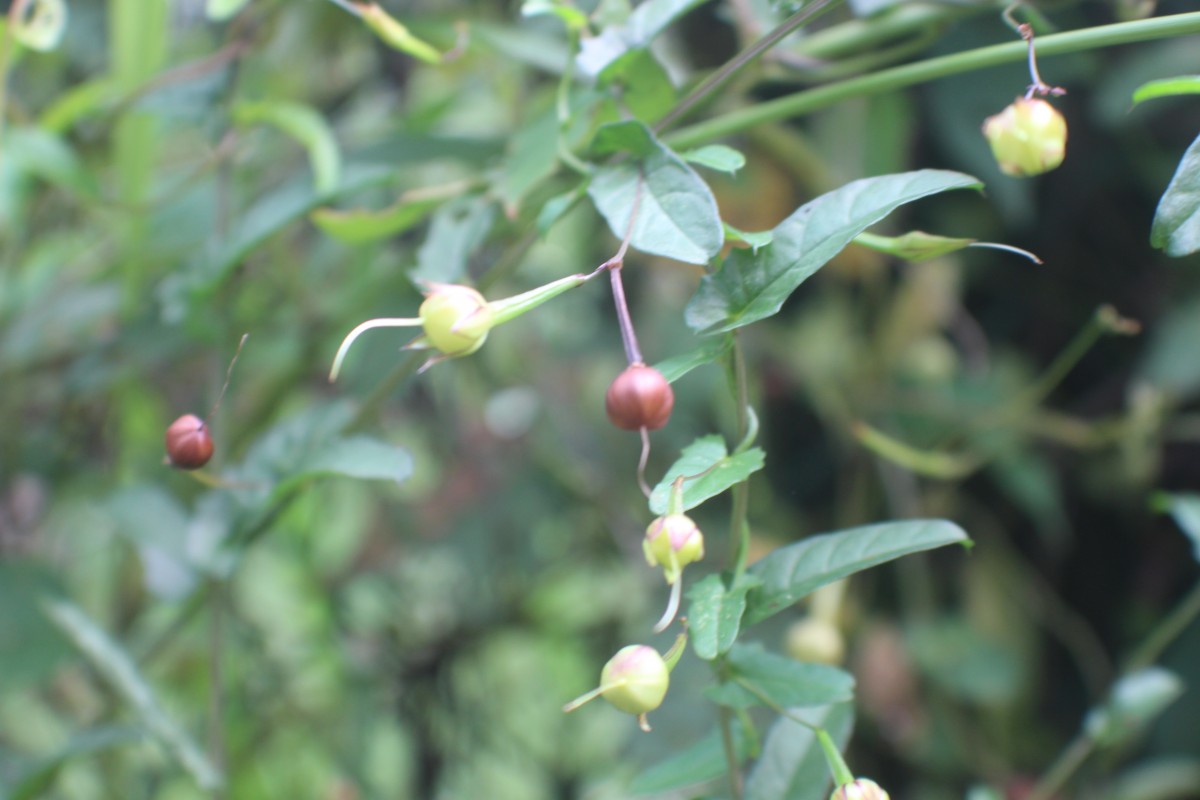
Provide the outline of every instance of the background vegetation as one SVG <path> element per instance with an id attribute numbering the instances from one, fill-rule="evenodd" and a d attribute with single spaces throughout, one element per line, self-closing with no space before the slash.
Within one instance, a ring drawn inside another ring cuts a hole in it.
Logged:
<path id="1" fill-rule="evenodd" d="M 375 331 L 356 344 L 336 385 L 325 377 L 342 336 L 369 316 L 413 316 L 421 298 L 414 279 L 474 283 L 491 298 L 514 294 L 605 262 L 620 242 L 589 200 L 567 204 L 600 124 L 631 116 L 653 125 L 701 80 L 795 10 L 766 0 L 672 3 L 662 34 L 623 44 L 634 54 L 620 75 L 563 74 L 575 47 L 569 15 L 515 2 L 406 0 L 386 7 L 447 61 L 383 38 L 335 2 L 74 0 L 61 44 L 41 53 L 5 35 L 7 88 L 0 171 L 0 796 L 71 798 L 624 798 L 643 769 L 691 744 L 717 720 L 704 663 L 685 656 L 649 735 L 601 703 L 564 716 L 561 704 L 595 685 L 601 664 L 621 645 L 644 640 L 665 650 L 674 634 L 648 639 L 667 590 L 642 560 L 640 538 L 649 518 L 635 479 L 639 437 L 615 433 L 603 415 L 604 388 L 626 363 L 605 280 L 593 281 L 494 331 L 481 351 L 414 376 L 423 356 L 398 352 L 404 332 Z M 1097 746 L 1059 797 L 1200 798 L 1200 626 L 1195 624 L 1200 472 L 1200 286 L 1195 255 L 1171 259 L 1148 243 L 1155 206 L 1200 127 L 1200 101 L 1184 95 L 1131 106 L 1131 93 L 1148 80 L 1196 72 L 1197 26 L 1040 60 L 1071 128 L 1065 165 L 1036 180 L 1000 175 L 978 128 L 1029 83 L 1022 58 L 886 88 L 871 83 L 893 66 L 1018 40 L 993 2 L 858 2 L 839 6 L 750 65 L 661 133 L 678 150 L 723 142 L 746 154 L 735 174 L 703 170 L 727 226 L 768 231 L 805 202 L 857 178 L 931 167 L 975 174 L 987 191 L 942 194 L 903 208 L 874 231 L 895 235 L 914 229 L 1022 246 L 1045 260 L 1038 267 L 1010 253 L 969 248 L 916 264 L 851 244 L 775 315 L 738 335 L 767 460 L 749 492 L 754 556 L 822 531 L 919 516 L 952 519 L 976 542 L 876 568 L 752 630 L 749 639 L 785 652 L 796 620 L 823 612 L 840 630 L 858 687 L 850 763 L 901 798 L 1022 797 L 1039 777 Z M 683 312 L 705 269 L 641 252 L 635 244 L 622 272 L 644 352 L 652 364 L 701 346 Z M 719 362 L 680 377 L 672 422 L 653 438 L 652 484 L 694 438 L 716 432 L 737 443 L 737 407 Z M 1157 662 L 1173 672 L 1149 693 L 1170 706 L 1146 732 L 1126 719 L 1113 743 L 1076 736 L 1121 673 Z M 163 430 L 180 413 L 209 414 L 243 334 L 249 334 L 211 427 L 217 454 L 201 479 L 163 465 Z M 1043 2 L 1028 10 L 1042 35 L 1194 10 L 1191 2 Z M 733 559 L 728 500 L 719 497 L 693 512 L 707 534 L 708 559 L 689 584 Z M 580 3 L 593 35 L 624 23 L 628 2 Z M 662 797 L 723 796 L 719 781 L 661 792 Z M 793 110 L 757 122 L 741 115 L 798 98 Z M 1114 328 L 1101 306 L 1141 325 Z"/>

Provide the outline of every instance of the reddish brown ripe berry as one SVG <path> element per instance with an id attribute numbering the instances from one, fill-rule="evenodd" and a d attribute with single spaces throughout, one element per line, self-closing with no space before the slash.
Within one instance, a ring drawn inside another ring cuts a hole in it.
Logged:
<path id="1" fill-rule="evenodd" d="M 187 414 L 178 418 L 168 427 L 165 437 L 165 444 L 170 463 L 177 468 L 190 470 L 200 468 L 208 462 L 213 454 L 214 444 L 204 421 L 192 414 Z"/>
<path id="2" fill-rule="evenodd" d="M 605 400 L 606 412 L 611 422 L 618 428 L 635 431 L 644 428 L 655 430 L 662 428 L 670 418 L 674 402 L 674 395 L 669 383 L 659 371 L 643 364 L 635 364 L 628 367 L 612 382 L 607 391 Z"/>

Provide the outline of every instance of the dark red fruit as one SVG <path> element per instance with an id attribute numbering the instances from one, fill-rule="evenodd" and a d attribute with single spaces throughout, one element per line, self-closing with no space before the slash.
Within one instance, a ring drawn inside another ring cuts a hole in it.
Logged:
<path id="1" fill-rule="evenodd" d="M 187 414 L 178 418 L 168 427 L 165 437 L 166 449 L 170 463 L 177 468 L 191 470 L 200 468 L 210 460 L 214 451 L 214 444 L 204 421 L 192 414 Z"/>
<path id="2" fill-rule="evenodd" d="M 608 388 L 605 400 L 606 412 L 611 422 L 618 428 L 635 431 L 643 428 L 654 430 L 662 428 L 670 418 L 674 402 L 674 395 L 669 383 L 659 371 L 643 364 L 633 364 L 621 373 Z"/>

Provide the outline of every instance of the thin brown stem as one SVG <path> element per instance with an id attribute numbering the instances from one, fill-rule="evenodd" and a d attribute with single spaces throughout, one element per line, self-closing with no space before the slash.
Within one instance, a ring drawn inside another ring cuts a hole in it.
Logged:
<path id="1" fill-rule="evenodd" d="M 616 254 L 601 267 L 609 269 L 613 296 L 623 343 L 628 362 L 632 364 L 644 363 L 626 300 L 621 273 L 625 256 L 629 248 L 640 206 L 644 184 L 644 176 L 639 172 L 633 204 L 623 240 Z"/>

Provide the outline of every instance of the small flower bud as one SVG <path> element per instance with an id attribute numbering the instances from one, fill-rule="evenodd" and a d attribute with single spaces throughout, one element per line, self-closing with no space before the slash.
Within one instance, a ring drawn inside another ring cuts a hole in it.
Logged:
<path id="1" fill-rule="evenodd" d="M 1019 98 L 1001 112 L 987 119 L 982 128 L 1001 170 L 1008 175 L 1019 176 L 1038 175 L 1058 167 L 1064 159 L 1068 125 L 1061 113 L 1045 100 Z"/>
<path id="2" fill-rule="evenodd" d="M 633 645 L 622 648 L 606 663 L 601 674 L 602 696 L 615 707 L 624 712 L 641 716 L 659 707 L 664 699 L 669 683 L 669 671 L 662 657 L 654 648 L 643 645 Z"/>
<path id="3" fill-rule="evenodd" d="M 481 294 L 473 288 L 460 285 L 436 284 L 427 295 L 419 310 L 419 317 L 426 337 L 432 346 L 448 357 L 461 356 L 473 353 L 482 346 L 493 323 L 493 309 Z"/>
<path id="4" fill-rule="evenodd" d="M 890 800 L 888 793 L 872 780 L 860 778 L 839 787 L 831 795 L 830 800 Z"/>
<path id="5" fill-rule="evenodd" d="M 685 566 L 701 559 L 704 555 L 704 545 L 702 533 L 694 521 L 684 514 L 669 514 L 657 518 L 648 526 L 643 546 L 647 562 L 652 566 L 662 566 L 670 570 L 673 566 L 680 569 Z M 671 557 L 674 553 L 674 565 Z"/>
<path id="6" fill-rule="evenodd" d="M 673 409 L 674 397 L 670 384 L 659 371 L 644 364 L 633 364 L 624 370 L 610 385 L 606 393 L 605 404 L 607 414 L 611 422 L 618 428 L 636 431 L 641 429 L 656 430 L 666 425 Z"/>

